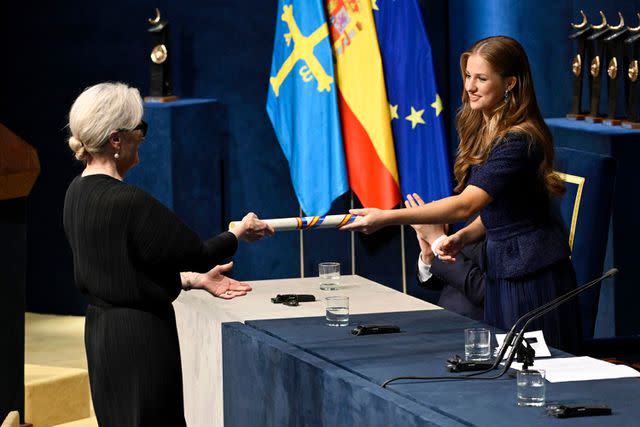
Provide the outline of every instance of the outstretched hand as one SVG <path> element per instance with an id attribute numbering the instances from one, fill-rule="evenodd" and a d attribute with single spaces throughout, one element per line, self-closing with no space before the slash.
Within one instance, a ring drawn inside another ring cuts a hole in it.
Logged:
<path id="1" fill-rule="evenodd" d="M 447 226 L 443 224 L 412 224 L 411 226 L 416 232 L 418 239 L 421 239 L 425 241 L 430 245 L 440 236 L 446 233 Z M 406 208 L 417 208 L 426 204 L 416 192 L 412 194 L 407 194 L 406 199 L 404 203 Z"/>
<path id="2" fill-rule="evenodd" d="M 228 277 L 223 274 L 233 269 L 233 261 L 226 264 L 216 266 L 206 273 L 199 274 L 197 279 L 192 286 L 197 289 L 204 289 L 212 295 L 219 298 L 226 299 L 232 299 L 246 294 L 253 289 L 247 284 Z"/>
<path id="3" fill-rule="evenodd" d="M 368 234 L 374 233 L 387 224 L 384 223 L 385 217 L 385 211 L 375 208 L 364 208 L 362 209 L 351 209 L 349 213 L 360 216 L 356 220 L 349 224 L 340 227 L 340 230 L 345 231 L 359 231 Z"/>

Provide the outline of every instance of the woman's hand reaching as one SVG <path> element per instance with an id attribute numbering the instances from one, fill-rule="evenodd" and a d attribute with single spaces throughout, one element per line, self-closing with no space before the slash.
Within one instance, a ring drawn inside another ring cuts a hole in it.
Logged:
<path id="1" fill-rule="evenodd" d="M 368 234 L 374 233 L 385 226 L 385 213 L 386 211 L 375 208 L 365 208 L 361 209 L 351 209 L 349 213 L 360 216 L 356 220 L 349 224 L 340 227 L 340 230 L 345 231 L 359 231 Z"/>
<path id="2" fill-rule="evenodd" d="M 183 288 L 187 290 L 192 289 L 201 289 L 205 290 L 215 297 L 226 299 L 232 299 L 236 297 L 243 296 L 253 289 L 247 284 L 228 277 L 223 274 L 229 271 L 233 268 L 233 261 L 226 264 L 216 266 L 206 273 L 180 273 L 183 277 Z"/>

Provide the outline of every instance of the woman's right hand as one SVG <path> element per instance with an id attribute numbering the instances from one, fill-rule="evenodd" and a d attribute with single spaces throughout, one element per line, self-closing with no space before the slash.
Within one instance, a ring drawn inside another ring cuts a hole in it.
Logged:
<path id="1" fill-rule="evenodd" d="M 272 227 L 272 226 L 263 221 L 259 220 L 255 213 L 249 212 L 237 225 L 230 230 L 234 234 L 235 234 L 238 240 L 245 240 L 251 242 L 256 241 L 266 236 L 272 236 L 275 232 Z"/>
<path id="2" fill-rule="evenodd" d="M 358 216 L 355 221 L 340 227 L 339 229 L 343 231 L 359 231 L 368 234 L 374 233 L 386 225 L 385 222 L 387 211 L 375 208 L 363 208 L 361 209 L 350 209 L 349 213 Z"/>

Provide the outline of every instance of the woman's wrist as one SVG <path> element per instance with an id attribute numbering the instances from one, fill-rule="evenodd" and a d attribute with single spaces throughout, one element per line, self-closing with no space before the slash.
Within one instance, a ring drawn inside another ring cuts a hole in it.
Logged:
<path id="1" fill-rule="evenodd" d="M 465 227 L 454 234 L 458 237 L 458 241 L 460 242 L 461 246 L 466 246 L 470 240 L 470 232 Z"/>
<path id="2" fill-rule="evenodd" d="M 234 234 L 237 240 L 240 241 L 241 239 L 241 237 L 244 232 L 244 226 L 242 225 L 236 225 L 235 227 L 229 230 L 232 234 Z"/>
<path id="3" fill-rule="evenodd" d="M 199 274 L 192 272 L 180 272 L 182 285 L 183 290 L 187 290 L 198 288 L 198 284 Z"/>
<path id="4" fill-rule="evenodd" d="M 396 213 L 400 211 L 397 210 L 381 210 L 381 215 L 380 222 L 382 227 L 401 224 L 396 216 Z"/>

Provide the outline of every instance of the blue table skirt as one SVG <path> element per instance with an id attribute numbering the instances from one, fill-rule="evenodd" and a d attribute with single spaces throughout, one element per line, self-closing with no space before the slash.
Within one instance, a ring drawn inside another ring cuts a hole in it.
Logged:
<path id="1" fill-rule="evenodd" d="M 257 425 L 259 420 L 268 425 L 460 425 L 469 426 L 555 425 L 560 421 L 546 416 L 542 408 L 521 408 L 516 406 L 516 380 L 507 376 L 491 381 L 425 381 L 399 382 L 382 389 L 379 385 L 389 378 L 399 376 L 432 376 L 449 375 L 445 368 L 445 360 L 452 355 L 463 353 L 463 328 L 480 325 L 475 321 L 441 310 L 352 316 L 350 328 L 332 328 L 324 326 L 324 318 L 306 318 L 260 321 L 223 325 L 223 354 L 226 425 Z M 547 384 L 547 400 L 562 403 L 608 403 L 616 414 L 605 419 L 595 417 L 571 420 L 571 426 L 630 425 L 640 416 L 640 382 L 636 378 L 585 382 Z M 395 324 L 401 326 L 402 333 L 356 337 L 350 334 L 351 326 L 366 324 Z M 554 355 L 564 355 L 554 349 Z"/>

